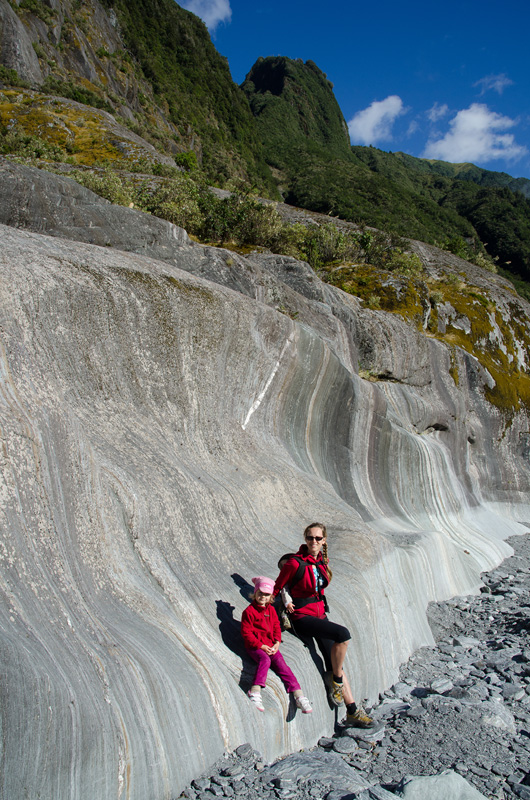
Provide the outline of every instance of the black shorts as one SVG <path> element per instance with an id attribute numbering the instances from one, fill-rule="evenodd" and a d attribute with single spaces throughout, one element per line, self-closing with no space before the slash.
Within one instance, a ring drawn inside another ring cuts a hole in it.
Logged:
<path id="1" fill-rule="evenodd" d="M 332 646 L 336 643 L 342 643 L 347 641 L 351 638 L 349 630 L 344 626 L 331 622 L 327 617 L 321 618 L 306 615 L 292 621 L 296 635 L 303 639 L 306 638 L 313 638 L 315 639 L 324 657 L 327 671 L 332 669 L 330 653 Z"/>

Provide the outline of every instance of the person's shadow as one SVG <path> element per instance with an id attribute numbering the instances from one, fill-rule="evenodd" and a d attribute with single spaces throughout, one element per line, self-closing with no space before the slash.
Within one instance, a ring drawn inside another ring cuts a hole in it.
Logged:
<path id="1" fill-rule="evenodd" d="M 248 656 L 242 640 L 240 628 L 240 621 L 235 619 L 233 615 L 235 607 L 226 601 L 217 600 L 217 617 L 219 621 L 219 631 L 225 646 L 241 659 L 241 673 L 239 681 L 240 688 L 246 693 L 252 682 L 255 670 L 255 663 Z M 231 577 L 239 588 L 241 596 L 247 601 L 255 588 L 238 574 L 234 573 Z"/>

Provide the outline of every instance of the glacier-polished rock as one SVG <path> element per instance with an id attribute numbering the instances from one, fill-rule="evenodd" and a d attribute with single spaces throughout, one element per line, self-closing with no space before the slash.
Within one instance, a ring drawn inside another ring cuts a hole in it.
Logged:
<path id="1" fill-rule="evenodd" d="M 264 696 L 267 713 L 254 714 L 245 693 L 251 673 L 237 631 L 253 574 L 275 575 L 278 555 L 299 545 L 305 524 L 318 518 L 327 524 L 334 577 L 328 593 L 333 617 L 347 624 L 352 634 L 347 666 L 356 698 L 372 698 L 397 680 L 398 666 L 412 650 L 433 640 L 424 612 L 429 601 L 478 590 L 480 573 L 511 552 L 504 538 L 525 529 L 528 468 L 517 443 L 528 422 L 521 414 L 508 430 L 482 397 L 470 358 L 457 354 L 470 382 L 453 383 L 446 347 L 431 340 L 420 344 L 421 380 L 415 380 L 414 352 L 419 335 L 389 315 L 361 310 L 358 303 L 329 288 L 318 302 L 299 295 L 276 276 L 274 286 L 300 305 L 295 321 L 272 306 L 272 282 L 262 298 L 227 288 L 147 256 L 1 227 L 0 420 L 2 438 L 0 658 L 4 796 L 94 800 L 171 798 L 223 752 L 248 741 L 268 760 L 313 744 L 334 726 L 317 666 L 300 642 L 288 636 L 282 648 L 313 703 L 313 715 L 293 714 L 281 683 L 272 675 Z M 374 338 L 373 358 L 390 364 L 395 342 L 401 382 L 371 383 L 357 376 L 358 331 L 376 330 L 379 319 L 386 335 Z M 184 266 L 190 246 L 181 236 L 178 258 Z"/>

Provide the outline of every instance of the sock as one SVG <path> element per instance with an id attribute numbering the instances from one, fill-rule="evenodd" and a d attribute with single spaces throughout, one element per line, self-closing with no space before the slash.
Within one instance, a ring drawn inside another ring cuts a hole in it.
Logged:
<path id="1" fill-rule="evenodd" d="M 333 681 L 336 683 L 342 684 L 343 683 L 343 679 L 342 677 L 338 677 L 333 674 Z"/>
<path id="2" fill-rule="evenodd" d="M 351 702 L 353 703 L 348 703 L 346 706 L 347 714 L 352 715 L 350 714 L 354 714 L 357 709 L 357 706 L 355 702 Z"/>
<path id="3" fill-rule="evenodd" d="M 261 695 L 261 686 L 259 685 L 252 685 L 250 691 L 253 694 L 257 694 Z"/>
<path id="4" fill-rule="evenodd" d="M 292 692 L 293 696 L 295 699 L 302 696 L 303 694 L 302 690 L 300 689 L 296 690 L 295 690 Z"/>

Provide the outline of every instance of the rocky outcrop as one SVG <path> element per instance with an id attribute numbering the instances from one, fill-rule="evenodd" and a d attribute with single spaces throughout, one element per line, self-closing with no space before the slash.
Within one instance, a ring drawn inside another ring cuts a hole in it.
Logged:
<path id="1" fill-rule="evenodd" d="M 21 78 L 33 85 L 41 85 L 43 77 L 38 58 L 32 44 L 32 41 L 26 29 L 10 5 L 6 0 L 0 0 L 0 44 L 1 64 L 10 69 L 15 69 Z"/>
<path id="2" fill-rule="evenodd" d="M 425 612 L 429 601 L 478 589 L 480 572 L 510 553 L 505 537 L 526 530 L 519 520 L 528 519 L 528 419 L 522 411 L 507 419 L 484 396 L 484 377 L 470 355 L 426 337 L 395 315 L 365 309 L 358 300 L 322 283 L 299 262 L 264 254 L 244 257 L 192 243 L 183 231 L 132 209 L 114 207 L 65 179 L 3 164 L 1 184 L 1 353 L 2 513 L 0 623 L 5 797 L 171 798 L 226 750 L 248 741 L 268 759 L 311 745 L 334 726 L 318 668 L 300 642 L 290 637 L 282 647 L 314 705 L 313 715 L 293 715 L 279 681 L 271 677 L 265 714 L 254 714 L 245 693 L 251 673 L 238 637 L 238 623 L 253 574 L 275 575 L 278 555 L 299 545 L 304 524 L 318 518 L 328 525 L 334 574 L 329 594 L 333 616 L 349 625 L 352 635 L 348 666 L 356 698 L 372 698 L 397 679 L 399 665 L 416 647 L 433 642 Z M 377 382 L 359 377 L 361 368 L 387 377 Z"/>

